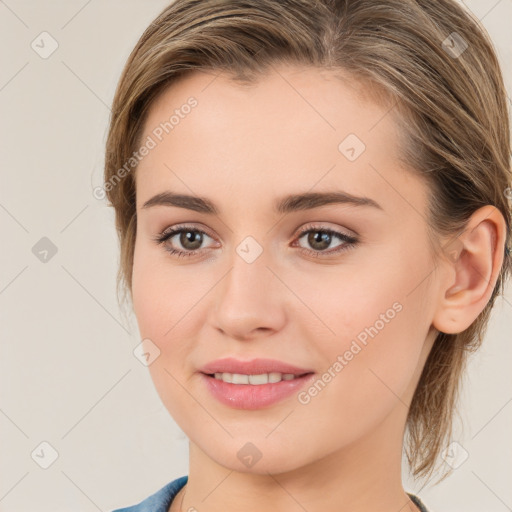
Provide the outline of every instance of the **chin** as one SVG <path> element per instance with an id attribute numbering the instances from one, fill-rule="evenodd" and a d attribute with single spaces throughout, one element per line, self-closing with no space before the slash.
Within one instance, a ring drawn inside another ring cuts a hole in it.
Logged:
<path id="1" fill-rule="evenodd" d="M 285 473 L 295 470 L 314 461 L 316 457 L 311 453 L 311 461 L 303 448 L 299 449 L 299 443 L 294 443 L 290 445 L 283 444 L 281 439 L 277 437 L 273 440 L 267 439 L 263 436 L 254 436 L 252 442 L 250 435 L 245 434 L 239 437 L 235 436 L 224 442 L 211 445 L 203 444 L 213 441 L 209 439 L 202 439 L 203 443 L 198 445 L 205 454 L 216 463 L 226 468 L 240 473 L 257 474 L 263 475 Z"/>

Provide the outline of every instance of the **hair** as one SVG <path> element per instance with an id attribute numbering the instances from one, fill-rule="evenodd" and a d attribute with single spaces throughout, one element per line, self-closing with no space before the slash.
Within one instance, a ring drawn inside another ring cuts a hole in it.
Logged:
<path id="1" fill-rule="evenodd" d="M 107 198 L 114 210 L 121 255 L 117 278 L 118 294 L 120 287 L 132 294 L 132 276 L 137 217 L 134 172 L 121 172 L 137 150 L 149 109 L 160 94 L 178 79 L 195 70 L 226 72 L 234 80 L 249 84 L 264 76 L 272 64 L 279 63 L 339 71 L 357 80 L 368 90 L 373 90 L 397 112 L 403 140 L 401 148 L 404 160 L 429 185 L 428 226 L 438 241 L 447 236 L 456 240 L 477 208 L 491 204 L 504 215 L 507 227 L 504 261 L 490 299 L 481 313 L 467 329 L 457 334 L 438 333 L 421 375 L 408 412 L 406 454 L 414 478 L 432 475 L 441 451 L 451 436 L 460 383 L 468 356 L 481 345 L 492 307 L 510 273 L 511 208 L 508 199 L 511 191 L 510 132 L 506 92 L 498 60 L 489 37 L 475 17 L 452 0 L 257 0 L 177 0 L 162 11 L 141 36 L 126 62 L 114 97 L 106 148 L 104 178 Z M 458 53 L 448 51 L 455 45 Z"/>

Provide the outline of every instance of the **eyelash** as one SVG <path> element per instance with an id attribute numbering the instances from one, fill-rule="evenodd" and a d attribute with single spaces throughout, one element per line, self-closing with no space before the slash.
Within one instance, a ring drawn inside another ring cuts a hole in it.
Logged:
<path id="1" fill-rule="evenodd" d="M 336 237 L 344 243 L 334 250 L 328 251 L 321 251 L 309 250 L 303 247 L 299 247 L 299 251 L 310 256 L 322 257 L 325 255 L 339 254 L 356 246 L 358 242 L 357 238 L 348 235 L 331 229 L 315 226 L 308 226 L 299 232 L 296 238 L 299 240 L 306 234 L 310 232 L 324 233 Z M 152 239 L 158 244 L 163 244 L 177 234 L 184 232 L 190 232 L 202 234 L 211 237 L 205 231 L 187 226 L 178 226 L 169 231 L 164 231 Z M 183 251 L 166 247 L 164 249 L 173 256 L 182 257 L 191 257 L 196 255 L 203 250 L 187 251 Z"/>

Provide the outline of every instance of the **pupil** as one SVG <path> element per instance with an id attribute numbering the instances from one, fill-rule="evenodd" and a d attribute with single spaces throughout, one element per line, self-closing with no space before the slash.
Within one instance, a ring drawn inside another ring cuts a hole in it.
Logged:
<path id="1" fill-rule="evenodd" d="M 317 244 L 316 249 L 323 249 L 327 248 L 330 244 L 331 235 L 327 233 L 323 232 L 311 232 L 308 238 L 308 242 L 311 246 L 315 248 L 315 243 L 320 242 L 319 247 Z"/>
<path id="2" fill-rule="evenodd" d="M 202 234 L 197 232 L 191 231 L 186 232 L 182 232 L 180 238 L 180 242 L 185 249 L 193 250 L 197 249 L 201 246 L 202 240 Z M 189 245 L 191 242 L 192 246 Z M 196 240 L 194 243 L 194 238 Z"/>

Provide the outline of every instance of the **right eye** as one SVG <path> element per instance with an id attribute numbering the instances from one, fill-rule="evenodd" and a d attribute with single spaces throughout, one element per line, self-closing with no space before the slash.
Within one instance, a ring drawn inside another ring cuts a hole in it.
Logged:
<path id="1" fill-rule="evenodd" d="M 205 237 L 212 238 L 206 233 L 200 229 L 184 226 L 179 226 L 169 230 L 165 230 L 157 236 L 154 240 L 156 243 L 164 245 L 164 249 L 171 254 L 180 257 L 188 257 L 196 255 L 203 250 L 200 249 Z M 175 247 L 176 242 L 180 244 L 182 249 Z M 169 241 L 174 243 L 169 245 Z M 172 242 L 175 237 L 176 241 Z"/>

